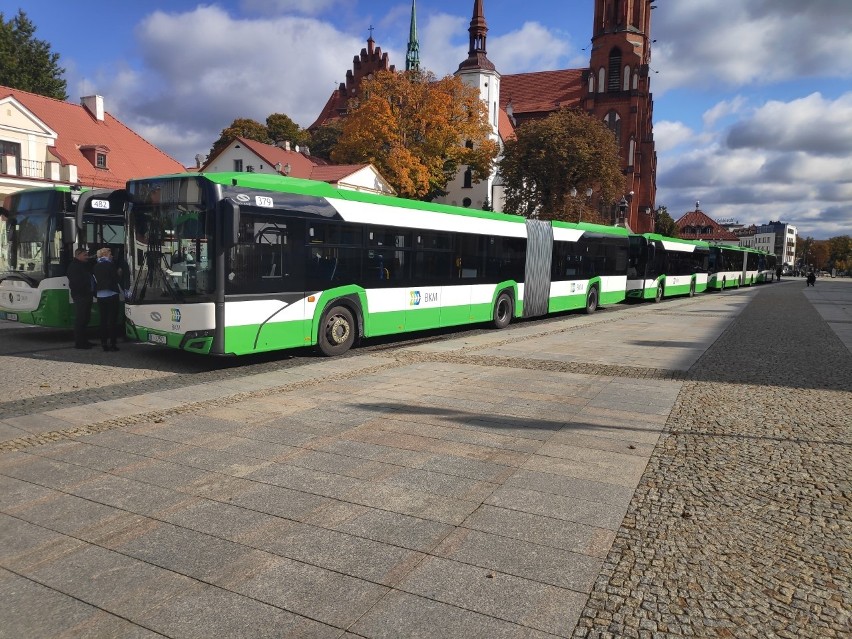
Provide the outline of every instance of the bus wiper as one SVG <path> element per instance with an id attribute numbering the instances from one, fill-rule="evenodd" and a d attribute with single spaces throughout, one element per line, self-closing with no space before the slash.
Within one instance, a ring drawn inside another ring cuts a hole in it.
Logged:
<path id="1" fill-rule="evenodd" d="M 24 281 L 34 288 L 38 288 L 38 281 L 31 276 L 23 272 L 17 271 L 8 271 L 0 275 L 0 282 L 12 279 L 16 279 Z"/>
<path id="2" fill-rule="evenodd" d="M 173 285 L 167 272 L 168 264 L 165 255 L 159 251 L 148 251 L 145 255 L 146 268 L 139 271 L 133 290 L 133 300 L 141 302 L 145 297 L 146 292 L 149 286 L 153 288 L 158 287 L 176 302 L 183 302 L 183 297 L 180 291 Z M 158 278 L 162 283 L 157 282 Z"/>

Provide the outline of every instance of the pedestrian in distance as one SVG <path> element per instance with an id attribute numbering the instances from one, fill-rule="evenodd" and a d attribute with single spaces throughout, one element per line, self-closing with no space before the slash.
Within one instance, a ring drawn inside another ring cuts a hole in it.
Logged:
<path id="1" fill-rule="evenodd" d="M 74 349 L 90 349 L 93 345 L 87 339 L 87 328 L 91 318 L 92 301 L 94 292 L 94 281 L 89 262 L 89 256 L 87 250 L 82 247 L 75 250 L 74 257 L 67 270 L 67 276 L 69 284 L 69 289 L 74 309 L 74 336 L 75 342 Z"/>
<path id="2" fill-rule="evenodd" d="M 809 286 L 815 286 L 815 283 L 816 277 L 813 271 L 812 271 L 808 273 L 806 280 L 806 287 Z"/>
<path id="3" fill-rule="evenodd" d="M 776 273 L 778 281 L 781 281 L 781 278 L 783 271 L 782 267 L 777 267 L 776 269 Z"/>
<path id="4" fill-rule="evenodd" d="M 100 334 L 103 351 L 119 351 L 116 342 L 117 338 L 121 287 L 120 288 L 121 274 L 113 261 L 111 249 L 105 247 L 97 250 L 97 261 L 94 266 L 93 271 L 96 282 L 96 295 L 100 317 Z"/>

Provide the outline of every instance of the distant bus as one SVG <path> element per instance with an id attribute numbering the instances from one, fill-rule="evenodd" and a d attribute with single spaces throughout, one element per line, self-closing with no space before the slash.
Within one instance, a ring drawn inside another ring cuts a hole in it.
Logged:
<path id="1" fill-rule="evenodd" d="M 110 247 L 117 260 L 122 260 L 124 253 L 124 190 L 73 190 L 68 187 L 58 186 L 25 190 L 7 196 L 0 211 L 0 319 L 34 325 L 68 328 L 73 326 L 74 310 L 71 302 L 66 272 L 76 247 L 86 248 L 92 255 L 101 247 Z M 92 325 L 98 322 L 97 307 L 93 307 Z"/>
<path id="2" fill-rule="evenodd" d="M 723 290 L 727 288 L 738 288 L 745 284 L 750 284 L 757 278 L 757 264 L 756 255 L 749 263 L 749 255 L 754 255 L 754 250 L 745 247 L 725 245 L 710 245 L 709 250 L 708 273 L 708 290 Z M 755 267 L 753 271 L 747 270 L 751 264 Z"/>
<path id="3" fill-rule="evenodd" d="M 707 290 L 708 276 L 709 246 L 708 242 L 677 239 L 651 233 L 630 235 L 630 245 L 627 286 L 627 299 L 660 301 L 665 297 L 684 295 L 690 296 Z"/>
<path id="4" fill-rule="evenodd" d="M 174 175 L 128 182 L 127 230 L 133 290 L 125 306 L 127 335 L 140 340 L 203 354 L 236 355 L 315 345 L 327 356 L 344 353 L 359 339 L 484 321 L 502 329 L 514 319 L 580 308 L 593 313 L 599 304 L 615 304 L 625 299 L 629 231 L 622 228 L 554 222 L 337 189 L 327 183 L 254 173 L 210 173 Z"/>
<path id="5" fill-rule="evenodd" d="M 760 283 L 773 282 L 776 277 L 777 265 L 777 257 L 774 253 L 766 252 L 761 252 L 759 259 L 757 282 Z"/>

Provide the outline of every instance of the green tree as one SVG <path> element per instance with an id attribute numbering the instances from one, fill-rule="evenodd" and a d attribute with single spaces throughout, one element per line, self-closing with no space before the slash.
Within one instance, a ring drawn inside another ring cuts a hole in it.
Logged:
<path id="1" fill-rule="evenodd" d="M 579 109 L 565 109 L 554 112 L 546 118 L 525 123 L 516 130 L 514 139 L 505 142 L 504 156 L 498 167 L 505 187 L 506 211 L 547 220 L 579 221 L 581 214 L 583 221 L 605 222 L 584 198 L 572 197 L 570 192 L 585 193 L 590 187 L 600 202 L 613 202 L 625 191 L 625 182 L 620 166 L 617 143 L 613 134 L 602 122 Z"/>
<path id="2" fill-rule="evenodd" d="M 847 234 L 842 236 L 836 236 L 828 239 L 829 261 L 830 268 L 834 268 L 841 272 L 847 270 L 850 257 L 852 257 L 852 238 Z"/>
<path id="3" fill-rule="evenodd" d="M 274 143 L 278 143 L 289 141 L 294 144 L 303 145 L 308 141 L 309 137 L 308 132 L 304 130 L 289 117 L 285 114 L 279 113 L 269 115 L 266 119 L 267 137 Z"/>
<path id="4" fill-rule="evenodd" d="M 489 138 L 490 129 L 486 104 L 481 101 L 477 90 L 462 83 L 458 77 L 448 76 L 438 80 L 432 73 L 423 71 L 390 72 L 384 71 L 363 82 L 361 96 L 351 104 L 351 110 L 343 122 L 341 135 L 331 155 L 334 161 L 344 163 L 368 162 L 373 164 L 402 197 L 429 199 L 444 193 L 447 184 L 463 165 L 471 168 L 473 181 L 480 181 L 490 174 L 494 159 L 499 151 L 497 144 Z"/>
<path id="5" fill-rule="evenodd" d="M 237 118 L 232 122 L 230 126 L 222 130 L 219 139 L 214 142 L 209 156 L 211 157 L 238 137 L 250 139 L 265 143 L 271 143 L 268 128 L 262 124 L 252 119 L 246 118 Z"/>
<path id="6" fill-rule="evenodd" d="M 337 145 L 342 133 L 342 123 L 338 120 L 334 120 L 316 129 L 311 133 L 310 140 L 310 149 L 311 155 L 317 157 L 330 161 L 332 152 Z"/>
<path id="7" fill-rule="evenodd" d="M 7 21 L 0 11 L 0 85 L 34 93 L 61 100 L 67 100 L 67 84 L 63 76 L 65 69 L 58 66 L 59 54 L 51 52 L 50 44 L 34 37 L 36 29 L 23 10 L 19 10 L 18 14 Z"/>
<path id="8" fill-rule="evenodd" d="M 666 236 L 675 238 L 679 236 L 679 232 L 675 222 L 668 212 L 666 206 L 662 205 L 656 209 L 654 232 Z"/>

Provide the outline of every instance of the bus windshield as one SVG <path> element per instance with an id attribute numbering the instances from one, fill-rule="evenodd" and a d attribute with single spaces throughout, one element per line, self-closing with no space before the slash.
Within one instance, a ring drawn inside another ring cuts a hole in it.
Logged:
<path id="1" fill-rule="evenodd" d="M 56 199 L 62 195 L 50 190 L 39 192 L 26 192 L 11 196 L 7 201 L 9 208 L 0 221 L 0 278 L 18 278 L 26 280 L 34 286 L 45 277 L 59 275 L 62 250 L 61 225 L 57 223 L 60 203 Z"/>
<path id="2" fill-rule="evenodd" d="M 215 289 L 211 232 L 209 228 L 214 219 L 207 214 L 199 197 L 190 197 L 181 201 L 162 196 L 155 183 L 142 182 L 135 184 L 129 218 L 131 272 L 133 276 L 131 298 L 134 302 L 186 301 L 188 297 L 198 301 L 212 300 Z M 186 188 L 176 194 L 186 194 Z"/>

